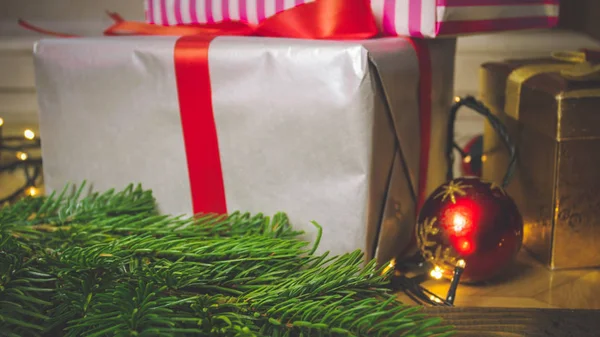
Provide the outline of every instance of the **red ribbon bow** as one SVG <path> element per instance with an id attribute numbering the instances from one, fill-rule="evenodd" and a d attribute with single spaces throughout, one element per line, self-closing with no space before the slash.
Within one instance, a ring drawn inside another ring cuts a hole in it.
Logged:
<path id="1" fill-rule="evenodd" d="M 161 26 L 146 23 L 126 21 L 117 14 L 108 13 L 116 23 L 104 31 L 104 35 L 166 35 L 183 36 L 176 42 L 175 53 L 175 66 L 184 139 L 185 143 L 194 213 L 226 213 L 227 210 L 216 128 L 213 114 L 211 85 L 208 63 L 208 52 L 210 43 L 215 37 L 229 35 L 300 38 L 304 39 L 359 40 L 373 38 L 379 34 L 369 0 L 317 0 L 281 12 L 267 19 L 257 26 L 237 21 L 232 21 L 202 25 Z M 420 80 L 421 154 L 417 209 L 422 205 L 426 183 L 429 153 L 431 106 L 431 67 L 428 49 L 422 41 L 409 39 L 416 51 L 419 60 Z M 72 35 L 53 32 L 36 27 L 20 19 L 19 24 L 27 29 L 48 35 L 63 37 L 77 37 Z"/>
<path id="2" fill-rule="evenodd" d="M 378 31 L 374 17 L 373 17 L 369 0 L 317 0 L 281 12 L 265 20 L 260 24 L 255 26 L 239 21 L 229 21 L 200 25 L 161 26 L 137 22 L 127 21 L 114 12 L 108 14 L 116 23 L 104 31 L 104 35 L 156 35 L 189 36 L 197 35 L 205 38 L 228 35 L 279 37 L 310 39 L 351 40 L 369 39 L 377 35 Z M 19 24 L 31 30 L 45 34 L 63 37 L 77 37 L 73 35 L 54 32 L 36 27 L 20 19 Z"/>

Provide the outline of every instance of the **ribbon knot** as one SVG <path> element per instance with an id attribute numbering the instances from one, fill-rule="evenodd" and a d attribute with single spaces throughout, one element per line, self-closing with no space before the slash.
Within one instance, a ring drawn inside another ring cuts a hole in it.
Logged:
<path id="1" fill-rule="evenodd" d="M 551 54 L 554 59 L 570 63 L 572 64 L 566 66 L 558 72 L 567 79 L 577 81 L 585 81 L 600 80 L 600 51 L 597 51 L 586 49 L 579 51 L 571 51 L 555 52 Z"/>

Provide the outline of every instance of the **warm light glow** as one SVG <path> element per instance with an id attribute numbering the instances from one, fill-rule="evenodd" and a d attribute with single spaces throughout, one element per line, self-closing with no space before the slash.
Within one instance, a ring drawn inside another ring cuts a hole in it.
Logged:
<path id="1" fill-rule="evenodd" d="M 396 259 L 392 259 L 387 266 L 383 269 L 382 274 L 386 274 L 391 270 L 395 268 Z"/>
<path id="2" fill-rule="evenodd" d="M 438 297 L 431 295 L 430 296 L 430 300 L 437 303 L 442 303 L 442 302 Z"/>
<path id="3" fill-rule="evenodd" d="M 33 185 L 26 190 L 26 194 L 30 196 L 35 196 L 39 194 L 39 190 L 35 187 Z"/>
<path id="4" fill-rule="evenodd" d="M 477 236 L 478 228 L 477 228 L 479 219 L 481 219 L 481 206 L 474 200 L 464 199 L 458 201 L 454 204 L 450 205 L 445 211 L 443 217 L 444 221 L 443 225 L 447 232 L 450 243 L 457 253 L 462 256 L 471 254 L 476 250 L 474 238 Z"/>
<path id="5" fill-rule="evenodd" d="M 465 216 L 459 213 L 455 213 L 453 217 L 453 229 L 455 233 L 460 233 L 464 230 L 467 223 L 467 218 L 466 220 Z"/>
<path id="6" fill-rule="evenodd" d="M 463 254 L 469 254 L 473 251 L 473 247 L 471 242 L 468 240 L 463 238 L 461 239 L 460 239 L 456 248 Z"/>
<path id="7" fill-rule="evenodd" d="M 3 118 L 0 118 L 0 128 L 4 123 L 4 122 Z"/>
<path id="8" fill-rule="evenodd" d="M 463 159 L 464 163 L 468 163 L 467 164 L 471 162 L 472 159 L 471 156 L 467 156 Z"/>
<path id="9" fill-rule="evenodd" d="M 17 152 L 16 157 L 21 160 L 23 160 L 23 161 L 28 159 L 28 154 L 24 152 Z"/>
<path id="10" fill-rule="evenodd" d="M 479 207 L 473 200 L 462 199 L 464 200 L 458 200 L 444 211 L 444 226 L 448 231 L 453 240 L 462 237 L 470 236 L 473 230 L 473 226 L 476 222 L 479 216 Z"/>
<path id="11" fill-rule="evenodd" d="M 464 260 L 461 259 L 457 261 L 456 266 L 460 268 L 465 268 L 466 266 L 466 264 Z"/>
<path id="12" fill-rule="evenodd" d="M 24 132 L 24 137 L 29 140 L 33 140 L 35 138 L 35 134 L 32 130 L 28 129 L 27 128 Z"/>
<path id="13" fill-rule="evenodd" d="M 457 96 L 454 98 L 454 101 L 458 103 L 459 102 L 461 101 L 461 98 Z"/>
<path id="14" fill-rule="evenodd" d="M 432 278 L 440 280 L 443 276 L 443 272 L 442 269 L 436 266 L 432 271 L 431 269 L 430 275 Z"/>
<path id="15" fill-rule="evenodd" d="M 487 156 L 486 155 L 482 155 L 481 157 L 481 161 L 484 162 L 487 160 Z"/>

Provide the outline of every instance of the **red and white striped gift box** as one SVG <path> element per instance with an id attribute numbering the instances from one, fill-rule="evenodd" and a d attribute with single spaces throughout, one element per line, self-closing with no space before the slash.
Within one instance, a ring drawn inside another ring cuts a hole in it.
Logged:
<path id="1" fill-rule="evenodd" d="M 489 32 L 552 27 L 558 22 L 559 0 L 371 0 L 372 10 L 382 30 L 389 35 L 407 35 L 419 37 L 451 36 Z M 201 24 L 232 20 L 238 20 L 255 24 L 277 13 L 314 0 L 145 0 L 147 23 L 169 26 L 188 24 Z"/>

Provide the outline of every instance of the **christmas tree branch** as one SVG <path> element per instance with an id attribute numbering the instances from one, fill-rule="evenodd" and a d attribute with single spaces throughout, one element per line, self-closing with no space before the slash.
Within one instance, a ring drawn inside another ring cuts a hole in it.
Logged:
<path id="1" fill-rule="evenodd" d="M 235 212 L 230 215 L 204 215 L 193 217 L 158 215 L 152 193 L 130 184 L 123 192 L 85 193 L 83 186 L 43 198 L 29 198 L 0 209 L 0 336 L 249 336 L 449 336 L 453 330 L 440 324 L 440 320 L 418 313 L 419 308 L 407 307 L 397 302 L 387 290 L 389 275 L 372 262 L 364 266 L 364 255 L 359 251 L 341 256 L 315 255 L 316 246 L 297 239 L 300 232 L 294 230 L 283 212 L 272 217 Z"/>

